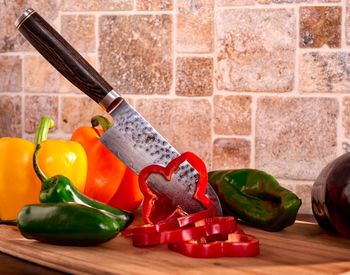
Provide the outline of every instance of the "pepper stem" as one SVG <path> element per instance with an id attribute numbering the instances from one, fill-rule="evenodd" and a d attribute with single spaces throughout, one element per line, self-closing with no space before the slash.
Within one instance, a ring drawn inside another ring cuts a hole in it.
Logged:
<path id="1" fill-rule="evenodd" d="M 36 174 L 39 178 L 42 183 L 46 181 L 48 178 L 41 169 L 38 164 L 38 153 L 41 146 L 40 144 L 37 144 L 34 152 L 33 159 L 33 164 L 34 170 Z"/>
<path id="2" fill-rule="evenodd" d="M 53 120 L 48 116 L 43 116 L 40 121 L 39 124 L 38 129 L 35 136 L 34 142 L 36 146 L 33 157 L 33 164 L 34 170 L 36 174 L 42 182 L 44 182 L 48 179 L 47 177 L 40 168 L 38 164 L 38 154 L 39 150 L 41 147 L 41 142 L 47 140 L 48 136 L 48 133 L 50 129 L 54 128 L 55 124 Z"/>
<path id="3" fill-rule="evenodd" d="M 48 116 L 43 116 L 40 121 L 38 128 L 36 132 L 34 142 L 36 145 L 41 143 L 42 141 L 47 140 L 49 130 L 55 127 L 55 124 L 53 120 Z"/>
<path id="4" fill-rule="evenodd" d="M 4 224 L 2 225 L 8 225 L 17 226 L 17 220 L 0 220 L 0 225 Z"/>
<path id="5" fill-rule="evenodd" d="M 92 127 L 94 127 L 101 126 L 104 132 L 108 130 L 112 126 L 110 122 L 106 117 L 99 115 L 92 117 L 91 120 Z"/>

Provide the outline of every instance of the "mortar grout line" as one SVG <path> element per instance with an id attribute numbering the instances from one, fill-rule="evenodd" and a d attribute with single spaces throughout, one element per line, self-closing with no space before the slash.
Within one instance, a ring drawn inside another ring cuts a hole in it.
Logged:
<path id="1" fill-rule="evenodd" d="M 156 11 L 132 10 L 128 10 L 126 11 L 62 11 L 62 14 L 65 15 L 97 15 L 101 16 L 106 15 L 106 16 L 125 15 L 162 15 L 166 14 L 171 15 L 172 11 L 171 10 L 161 11 Z"/>
<path id="2" fill-rule="evenodd" d="M 338 99 L 339 108 L 339 112 L 337 122 L 336 124 L 337 128 L 336 132 L 337 138 L 336 137 L 337 145 L 337 156 L 342 154 L 344 151 L 342 147 L 342 144 L 345 139 L 345 130 L 343 126 L 343 115 L 345 108 L 343 104 L 344 100 L 346 96 L 342 96 L 344 97 Z"/>
<path id="3" fill-rule="evenodd" d="M 20 57 L 22 61 L 21 74 L 22 74 L 21 77 L 22 86 L 21 93 L 21 119 L 22 123 L 21 128 L 21 134 L 23 138 L 25 134 L 25 80 L 24 82 L 25 76 L 24 77 L 25 69 L 25 62 L 24 57 L 22 54 Z"/>
<path id="4" fill-rule="evenodd" d="M 177 61 L 176 42 L 177 36 L 177 4 L 175 0 L 174 5 L 172 12 L 172 57 L 173 55 L 172 63 L 172 80 L 171 87 L 169 92 L 169 96 L 176 96 L 176 73 L 177 69 L 176 65 Z"/>
<path id="5" fill-rule="evenodd" d="M 95 54 L 96 72 L 97 70 L 100 74 L 101 67 L 100 65 L 99 54 L 100 36 L 99 30 L 100 20 L 101 20 L 99 15 L 96 15 L 95 18 Z"/>
<path id="6" fill-rule="evenodd" d="M 343 47 L 337 48 L 329 48 L 325 46 L 321 48 L 299 48 L 299 52 L 302 53 L 311 53 L 315 52 L 322 53 L 329 53 L 342 51 L 350 51 L 350 45 L 344 45 Z M 18 56 L 22 55 L 27 56 L 27 55 L 36 56 L 42 56 L 36 51 L 15 51 L 13 52 L 2 52 L 1 51 L 0 56 Z M 185 56 L 192 57 L 197 57 L 195 56 L 202 57 L 211 57 L 211 53 L 177 53 L 178 56 L 182 56 L 187 57 Z M 82 54 L 90 54 L 94 52 L 92 52 L 85 52 Z"/>
<path id="7" fill-rule="evenodd" d="M 299 73 L 300 67 L 300 62 L 301 54 L 299 45 L 300 45 L 300 8 L 298 7 L 297 6 L 294 10 L 295 14 L 296 26 L 295 34 L 296 32 L 295 50 L 295 54 L 294 59 L 295 57 L 294 72 L 294 85 L 293 89 L 296 95 L 300 95 L 300 77 Z"/>
<path id="8" fill-rule="evenodd" d="M 346 47 L 346 13 L 347 5 L 346 1 L 348 0 L 342 0 L 342 6 L 341 23 L 341 47 L 344 48 Z"/>
<path id="9" fill-rule="evenodd" d="M 209 100 L 208 100 L 211 106 L 212 113 L 211 114 L 211 138 L 210 147 L 211 145 L 210 152 L 211 152 L 210 157 L 210 169 L 213 169 L 214 155 L 214 143 L 217 138 L 216 136 L 215 129 L 215 111 L 214 98 L 216 95 L 216 79 L 217 57 L 217 44 L 216 23 L 216 17 L 217 19 L 216 6 L 214 2 L 213 11 L 213 42 L 212 40 L 213 51 L 211 55 L 213 64 L 212 71 L 212 95 L 211 95 Z M 208 56 L 206 55 L 200 55 L 203 56 Z"/>
<path id="10" fill-rule="evenodd" d="M 250 167 L 255 168 L 256 166 L 256 123 L 257 109 L 257 105 L 258 97 L 254 96 L 250 98 L 252 98 L 251 107 L 251 123 L 250 148 L 251 146 L 250 153 Z"/>
<path id="11" fill-rule="evenodd" d="M 253 9 L 262 10 L 267 10 L 272 9 L 270 10 L 277 9 L 290 9 L 295 7 L 299 7 L 303 6 L 304 7 L 308 7 L 335 6 L 340 6 L 342 5 L 341 1 L 336 3 L 293 3 L 287 4 L 289 3 L 279 4 L 274 4 L 270 5 L 262 4 L 249 5 L 245 6 L 236 6 L 218 7 L 217 9 L 218 11 L 232 9 L 244 9 L 255 10 Z"/>

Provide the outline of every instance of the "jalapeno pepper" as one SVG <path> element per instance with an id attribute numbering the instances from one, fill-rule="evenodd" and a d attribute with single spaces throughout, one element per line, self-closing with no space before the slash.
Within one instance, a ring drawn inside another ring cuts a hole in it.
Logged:
<path id="1" fill-rule="evenodd" d="M 96 208 L 100 210 L 106 214 L 113 216 L 119 223 L 121 229 L 125 228 L 134 220 L 134 215 L 131 213 L 117 209 L 89 198 L 78 191 L 67 177 L 61 175 L 57 175 L 53 177 L 49 178 L 43 173 L 38 164 L 38 156 L 41 146 L 40 141 L 36 146 L 33 157 L 33 164 L 35 172 L 42 183 L 42 187 L 40 193 L 40 202 L 45 203 L 68 203 L 73 202 L 85 205 L 91 207 Z"/>
<path id="2" fill-rule="evenodd" d="M 112 239 L 120 232 L 120 225 L 116 219 L 103 213 L 97 209 L 74 203 L 58 203 L 52 204 L 47 203 L 45 204 L 34 204 L 23 207 L 20 212 L 16 221 L 0 221 L 1 224 L 17 225 L 20 232 L 26 239 L 34 239 L 42 242 L 59 245 L 86 246 L 96 245 Z"/>
<path id="3" fill-rule="evenodd" d="M 269 231 L 278 231 L 294 223 L 296 218 L 297 212 L 301 205 L 301 200 L 293 193 L 282 187 L 274 177 L 262 171 L 254 169 L 240 169 L 234 170 L 215 171 L 209 172 L 209 182 L 217 192 L 226 215 L 232 215 L 246 222 L 255 227 Z"/>

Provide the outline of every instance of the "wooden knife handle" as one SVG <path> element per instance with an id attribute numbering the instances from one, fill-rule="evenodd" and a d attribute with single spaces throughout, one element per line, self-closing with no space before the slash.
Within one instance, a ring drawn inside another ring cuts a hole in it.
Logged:
<path id="1" fill-rule="evenodd" d="M 119 96 L 101 75 L 74 49 L 69 43 L 34 10 L 30 8 L 25 11 L 16 21 L 16 26 L 22 34 L 38 51 L 42 55 L 64 76 L 73 84 L 95 101 L 108 110 L 112 102 L 115 99 L 119 98 Z M 110 94 L 111 90 L 113 95 Z"/>

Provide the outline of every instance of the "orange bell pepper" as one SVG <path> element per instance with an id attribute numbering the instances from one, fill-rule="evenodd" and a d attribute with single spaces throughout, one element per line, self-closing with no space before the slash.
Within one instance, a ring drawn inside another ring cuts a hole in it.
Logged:
<path id="1" fill-rule="evenodd" d="M 100 142 L 100 136 L 110 127 L 110 123 L 104 116 L 96 116 L 91 119 L 92 127 L 83 126 L 75 130 L 70 140 L 78 142 L 83 146 L 86 152 L 88 160 L 88 168 L 87 177 L 84 194 L 96 200 L 127 211 L 135 211 L 142 201 L 143 196 L 139 188 L 137 175 L 132 171 Z M 99 124 L 103 130 L 96 128 Z"/>

